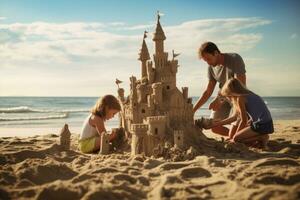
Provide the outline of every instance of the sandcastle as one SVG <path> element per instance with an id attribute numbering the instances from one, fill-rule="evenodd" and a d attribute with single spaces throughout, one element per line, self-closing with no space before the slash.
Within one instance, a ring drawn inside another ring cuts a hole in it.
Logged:
<path id="1" fill-rule="evenodd" d="M 122 105 L 122 109 L 120 113 L 120 125 L 128 134 L 132 136 L 131 145 L 131 151 L 132 155 L 143 153 L 148 156 L 153 155 L 158 149 L 168 145 L 174 146 L 181 149 L 188 148 L 190 144 L 197 141 L 197 137 L 203 136 L 201 130 L 195 127 L 193 118 L 192 103 L 192 98 L 188 98 L 188 87 L 183 87 L 181 91 L 176 87 L 176 77 L 178 66 L 178 60 L 174 58 L 180 54 L 175 54 L 173 49 L 172 60 L 168 59 L 169 54 L 164 51 L 164 40 L 167 39 L 160 23 L 160 16 L 158 12 L 156 27 L 153 38 L 155 49 L 153 56 L 153 62 L 150 58 L 149 52 L 145 41 L 147 32 L 145 31 L 138 59 L 141 63 L 141 78 L 137 79 L 135 76 L 130 77 L 130 95 L 127 97 L 124 96 L 124 89 L 119 87 L 120 82 L 117 78 L 116 83 L 118 86 L 118 97 Z"/>
<path id="2" fill-rule="evenodd" d="M 109 134 L 106 132 L 102 132 L 101 137 L 101 142 L 99 154 L 103 154 L 104 155 L 109 153 Z"/>
<path id="3" fill-rule="evenodd" d="M 71 137 L 70 139 L 71 135 L 71 134 L 68 127 L 68 124 L 65 124 L 62 129 L 60 133 L 60 138 L 59 143 L 62 148 L 66 150 L 69 150 L 70 149 Z"/>

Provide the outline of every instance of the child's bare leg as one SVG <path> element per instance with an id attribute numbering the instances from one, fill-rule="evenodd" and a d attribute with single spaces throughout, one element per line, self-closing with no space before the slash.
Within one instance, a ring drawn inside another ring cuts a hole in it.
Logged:
<path id="1" fill-rule="evenodd" d="M 214 127 L 211 129 L 212 131 L 213 132 L 220 135 L 224 136 L 228 136 L 229 132 L 229 129 L 223 126 L 217 126 L 215 127 Z"/>
<path id="2" fill-rule="evenodd" d="M 248 146 L 250 146 L 260 148 L 266 148 L 267 146 L 268 139 L 268 135 L 261 135 L 259 136 L 255 136 L 244 140 L 243 143 L 244 143 Z"/>
<path id="3" fill-rule="evenodd" d="M 261 147 L 263 148 L 267 147 L 267 144 L 269 137 L 268 135 L 262 135 L 254 131 L 249 127 L 247 127 L 237 133 L 234 137 L 233 139 L 235 142 L 239 142 L 244 143 L 247 145 L 251 146 L 255 146 L 257 143 L 261 143 Z"/>
<path id="4" fill-rule="evenodd" d="M 269 139 L 269 135 L 263 135 L 261 138 L 262 148 L 266 149 L 267 147 L 267 146 Z"/>
<path id="5" fill-rule="evenodd" d="M 267 143 L 268 139 L 268 135 L 257 135 L 259 136 L 254 136 L 246 139 L 243 141 L 247 143 L 248 142 L 258 141 L 262 142 Z"/>
<path id="6" fill-rule="evenodd" d="M 101 141 L 101 137 L 96 137 L 95 142 L 94 152 L 95 151 L 96 151 L 100 149 Z"/>
<path id="7" fill-rule="evenodd" d="M 228 140 L 231 140 L 236 133 L 237 129 L 237 126 L 232 124 L 230 129 L 229 132 L 229 136 Z"/>
<path id="8" fill-rule="evenodd" d="M 260 134 L 255 132 L 256 131 L 253 131 L 249 126 L 239 131 L 233 136 L 233 140 L 234 142 L 238 142 L 245 143 L 247 140 L 247 142 L 254 141 L 252 140 L 258 136 L 260 136 Z M 249 138 L 254 138 L 252 139 Z"/>

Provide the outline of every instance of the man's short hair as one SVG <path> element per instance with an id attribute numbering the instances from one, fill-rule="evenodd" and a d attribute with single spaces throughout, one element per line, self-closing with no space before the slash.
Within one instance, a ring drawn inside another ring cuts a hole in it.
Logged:
<path id="1" fill-rule="evenodd" d="M 203 53 L 214 54 L 215 50 L 216 51 L 219 53 L 221 53 L 217 46 L 217 45 L 212 42 L 206 42 L 202 44 L 199 49 L 198 54 L 199 52 L 199 57 L 202 58 Z"/>

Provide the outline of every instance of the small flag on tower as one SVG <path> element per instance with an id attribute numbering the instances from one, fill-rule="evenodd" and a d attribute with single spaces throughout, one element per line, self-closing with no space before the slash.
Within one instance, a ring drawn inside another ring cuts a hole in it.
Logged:
<path id="1" fill-rule="evenodd" d="M 116 80 L 115 82 L 117 85 L 119 89 L 119 84 L 123 82 L 117 79 Z"/>

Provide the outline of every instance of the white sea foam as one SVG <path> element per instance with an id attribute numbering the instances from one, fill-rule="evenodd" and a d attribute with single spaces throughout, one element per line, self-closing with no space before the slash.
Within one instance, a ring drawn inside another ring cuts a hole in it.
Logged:
<path id="1" fill-rule="evenodd" d="M 57 110 L 53 110 L 37 109 L 31 108 L 27 106 L 18 106 L 18 107 L 0 108 L 0 113 L 28 113 L 32 112 L 39 113 L 49 113 L 53 112 L 60 113 L 68 113 L 83 112 L 87 112 L 90 110 L 86 109 L 75 109 Z"/>
<path id="2" fill-rule="evenodd" d="M 45 112 L 45 110 L 41 110 L 29 108 L 28 106 L 19 106 L 17 107 L 1 108 L 0 109 L 0 113 L 19 113 L 34 112 Z"/>
<path id="3" fill-rule="evenodd" d="M 69 113 L 80 112 L 88 112 L 91 110 L 87 109 L 70 109 L 68 110 L 69 109 L 60 111 L 61 112 L 67 113 L 65 112 Z"/>
<path id="4" fill-rule="evenodd" d="M 33 120 L 43 120 L 54 119 L 58 119 L 67 118 L 68 116 L 67 112 L 62 114 L 58 114 L 54 115 L 56 114 L 45 116 L 40 116 L 24 117 L 0 117 L 0 121 L 16 121 Z"/>

